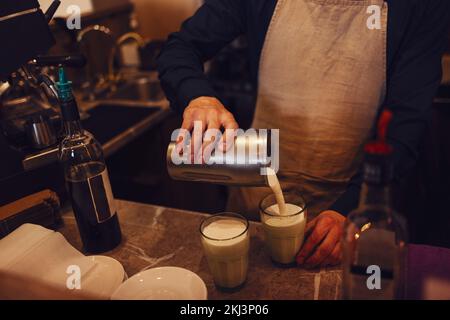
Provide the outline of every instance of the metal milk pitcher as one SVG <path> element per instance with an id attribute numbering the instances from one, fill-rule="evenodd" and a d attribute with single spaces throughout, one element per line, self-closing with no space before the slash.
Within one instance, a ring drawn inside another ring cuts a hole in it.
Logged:
<path id="1" fill-rule="evenodd" d="M 270 166 L 277 172 L 278 162 L 278 150 L 279 134 L 278 130 L 260 129 L 249 129 L 244 133 L 243 131 L 235 137 L 233 146 L 227 151 L 223 151 L 216 148 L 211 154 L 208 163 L 188 163 L 191 161 L 185 161 L 179 164 L 174 163 L 173 156 L 176 156 L 174 151 L 176 146 L 175 142 L 170 143 L 167 150 L 167 167 L 169 175 L 176 180 L 203 182 L 225 185 L 244 186 L 268 186 L 266 170 Z"/>

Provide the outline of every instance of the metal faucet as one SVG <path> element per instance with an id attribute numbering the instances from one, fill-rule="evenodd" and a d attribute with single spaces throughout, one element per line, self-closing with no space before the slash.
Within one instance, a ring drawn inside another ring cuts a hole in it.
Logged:
<path id="1" fill-rule="evenodd" d="M 142 36 L 135 32 L 128 32 L 119 37 L 115 42 L 107 58 L 107 72 L 106 77 L 104 74 L 100 75 L 94 75 L 100 79 L 95 83 L 88 84 L 85 88 L 90 89 L 89 98 L 93 100 L 95 97 L 95 92 L 113 91 L 115 90 L 120 79 L 120 74 L 116 73 L 114 69 L 114 59 L 120 46 L 129 40 L 133 40 L 141 47 L 145 46 L 145 41 Z M 77 37 L 77 43 L 82 44 L 84 38 L 88 33 L 95 32 L 100 32 L 106 35 L 112 39 L 115 38 L 109 28 L 101 25 L 93 25 L 87 27 L 80 32 Z M 87 75 L 89 79 L 89 72 L 87 69 Z"/>
<path id="2" fill-rule="evenodd" d="M 104 26 L 98 25 L 99 24 L 95 25 L 89 26 L 80 31 L 77 37 L 77 42 L 80 43 L 82 42 L 85 35 L 89 33 L 94 31 L 99 32 L 101 32 L 107 35 L 112 37 L 112 33 L 110 29 Z"/>
<path id="3" fill-rule="evenodd" d="M 114 59 L 117 52 L 117 49 L 128 40 L 133 40 L 137 43 L 139 47 L 144 47 L 145 45 L 145 41 L 142 36 L 137 33 L 133 32 L 128 32 L 130 33 L 125 33 L 125 34 L 118 38 L 109 56 L 108 61 L 108 79 L 114 83 L 117 83 L 120 79 L 120 75 L 116 75 L 114 69 Z"/>
<path id="4" fill-rule="evenodd" d="M 106 90 L 109 86 L 109 82 L 108 75 L 102 74 L 97 72 L 93 75 L 92 65 L 88 64 L 86 70 L 86 74 L 87 80 L 84 86 L 83 86 L 88 92 L 89 99 L 95 99 L 96 91 L 102 92 Z M 98 32 L 103 34 L 110 38 L 113 43 L 114 39 L 112 32 L 108 27 L 96 24 L 87 27 L 80 31 L 77 36 L 77 42 L 80 46 L 81 50 L 83 51 L 83 41 L 85 36 L 93 32 Z M 89 58 L 88 61 L 90 57 L 88 52 L 83 52 Z M 95 80 L 96 77 L 99 80 Z"/>

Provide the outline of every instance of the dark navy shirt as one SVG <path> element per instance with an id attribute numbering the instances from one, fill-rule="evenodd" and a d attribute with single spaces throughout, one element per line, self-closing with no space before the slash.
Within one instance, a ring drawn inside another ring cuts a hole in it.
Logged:
<path id="1" fill-rule="evenodd" d="M 394 118 L 389 127 L 388 140 L 394 147 L 394 157 L 395 177 L 398 181 L 413 168 L 418 156 L 418 149 L 421 138 L 428 122 L 432 101 L 441 80 L 442 72 L 441 57 L 447 45 L 448 26 L 450 21 L 450 0 L 387 0 L 389 8 L 388 21 L 387 66 L 387 97 L 384 105 L 390 108 L 394 114 Z M 197 11 L 195 15 L 186 21 L 179 32 L 171 34 L 158 60 L 158 68 L 162 85 L 173 108 L 182 111 L 192 99 L 202 96 L 218 96 L 207 79 L 203 71 L 203 64 L 238 36 L 245 35 L 249 44 L 249 56 L 252 78 L 257 84 L 259 61 L 267 30 L 276 5 L 277 0 L 206 0 L 204 5 Z M 330 209 L 346 214 L 357 206 L 362 178 L 361 171 L 351 179 L 346 191 Z"/>

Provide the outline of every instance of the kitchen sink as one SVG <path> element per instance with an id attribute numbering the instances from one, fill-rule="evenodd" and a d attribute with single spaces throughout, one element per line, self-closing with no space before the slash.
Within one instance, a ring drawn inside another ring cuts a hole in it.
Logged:
<path id="1" fill-rule="evenodd" d="M 131 81 L 119 87 L 114 91 L 108 94 L 108 99 L 116 100 L 139 101 L 146 102 L 150 101 L 154 102 L 162 100 L 165 97 L 159 81 L 146 78 L 139 78 Z"/>
<path id="2" fill-rule="evenodd" d="M 100 104 L 86 113 L 90 116 L 82 122 L 84 128 L 94 134 L 94 135 L 101 144 L 104 144 L 120 134 L 127 131 L 129 128 L 133 128 L 141 123 L 144 119 L 150 119 L 158 113 L 162 109 L 158 107 L 148 108 L 144 108 L 103 104 Z"/>

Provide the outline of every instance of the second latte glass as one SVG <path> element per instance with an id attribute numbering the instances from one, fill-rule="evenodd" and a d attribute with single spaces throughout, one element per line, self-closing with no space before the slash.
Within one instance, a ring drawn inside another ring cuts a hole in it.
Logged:
<path id="1" fill-rule="evenodd" d="M 280 215 L 275 195 L 271 194 L 263 199 L 260 204 L 260 215 L 265 237 L 265 242 L 272 260 L 277 263 L 284 265 L 294 264 L 296 256 L 300 249 L 303 243 L 306 224 L 307 214 L 306 202 L 300 194 L 296 192 L 289 192 L 284 194 L 286 205 L 286 215 Z"/>

